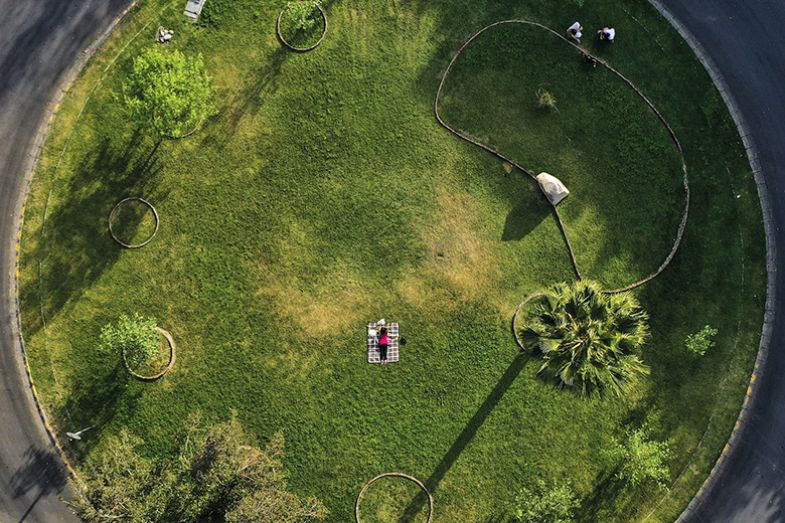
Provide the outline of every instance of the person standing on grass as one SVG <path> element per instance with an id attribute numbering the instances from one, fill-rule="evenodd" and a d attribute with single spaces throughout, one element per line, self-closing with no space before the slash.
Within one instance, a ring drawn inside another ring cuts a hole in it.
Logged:
<path id="1" fill-rule="evenodd" d="M 572 25 L 568 27 L 567 32 L 567 36 L 572 40 L 580 44 L 580 39 L 582 35 L 582 31 L 583 29 L 579 22 L 575 21 Z"/>
<path id="2" fill-rule="evenodd" d="M 387 362 L 387 353 L 389 342 L 388 332 L 386 327 L 382 327 L 379 332 L 378 345 L 380 355 L 380 359 L 381 365 L 385 365 Z"/>

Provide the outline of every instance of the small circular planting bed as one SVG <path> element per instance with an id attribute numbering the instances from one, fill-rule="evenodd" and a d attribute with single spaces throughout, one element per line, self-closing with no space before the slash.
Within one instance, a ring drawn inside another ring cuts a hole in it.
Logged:
<path id="1" fill-rule="evenodd" d="M 414 477 L 400 472 L 391 472 L 378 475 L 364 484 L 356 499 L 355 506 L 355 518 L 357 523 L 361 523 L 360 512 L 360 505 L 363 498 L 370 486 L 379 480 L 385 478 L 401 478 L 409 481 L 415 484 L 427 495 L 428 501 L 428 509 L 426 523 L 430 523 L 432 519 L 434 507 L 434 500 L 432 495 L 421 481 Z"/>
<path id="2" fill-rule="evenodd" d="M 163 339 L 162 344 L 166 343 L 166 348 L 161 352 L 169 355 L 161 360 L 167 360 L 162 369 L 157 372 L 153 371 L 148 375 L 146 371 L 136 372 L 141 369 L 132 369 L 127 359 L 125 350 L 122 351 L 123 364 L 129 373 L 136 378 L 142 381 L 156 381 L 170 371 L 174 364 L 176 359 L 175 348 L 175 344 L 171 334 L 166 330 L 156 327 L 156 329 Z"/>
<path id="3" fill-rule="evenodd" d="M 310 23 L 314 27 L 304 30 L 296 25 L 291 18 L 298 4 L 303 2 L 289 2 L 279 14 L 276 24 L 276 30 L 278 37 L 282 44 L 293 51 L 302 53 L 310 51 L 314 49 L 321 44 L 327 32 L 328 25 L 326 11 L 318 4 L 311 4 L 312 12 L 306 18 L 306 23 Z"/>
<path id="4" fill-rule="evenodd" d="M 114 241 L 126 248 L 133 249 L 142 247 L 149 243 L 154 238 L 158 231 L 160 223 L 159 216 L 154 206 L 144 199 L 137 197 L 130 197 L 122 200 L 116 204 L 110 213 L 108 222 L 109 232 Z M 153 220 L 151 232 L 144 241 L 133 243 L 131 238 L 122 238 L 124 231 L 122 230 L 130 225 L 137 226 L 144 220 L 144 216 L 138 212 L 139 207 L 143 207 L 143 211 L 150 212 Z M 117 224 L 116 221 L 121 223 Z"/>

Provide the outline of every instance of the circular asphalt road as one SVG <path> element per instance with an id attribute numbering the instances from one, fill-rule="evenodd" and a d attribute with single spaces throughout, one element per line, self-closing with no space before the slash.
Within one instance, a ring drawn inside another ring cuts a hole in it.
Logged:
<path id="1" fill-rule="evenodd" d="M 0 276 L 0 422 L 0 520 L 4 523 L 31 522 L 50 523 L 77 520 L 57 497 L 67 493 L 68 479 L 62 463 L 39 418 L 25 372 L 17 331 L 14 283 L 16 233 L 25 179 L 38 148 L 39 130 L 62 81 L 86 55 L 84 51 L 129 4 L 129 0 L 0 0 Z"/>
<path id="2" fill-rule="evenodd" d="M 84 56 L 83 52 L 131 1 L 127 0 L 0 0 L 0 217 L 0 433 L 0 522 L 47 522 L 76 521 L 57 496 L 67 495 L 68 479 L 63 465 L 41 422 L 25 372 L 17 328 L 15 297 L 15 242 L 26 175 L 37 152 L 39 132 L 61 81 Z M 785 250 L 775 248 L 785 242 L 785 39 L 781 34 L 785 23 L 785 3 L 781 0 L 751 0 L 745 5 L 737 0 L 658 0 L 702 48 L 716 76 L 720 77 L 748 142 L 755 145 L 757 162 L 752 166 L 764 182 L 761 197 L 769 203 L 770 309 L 784 310 L 785 280 L 775 268 L 785 266 Z M 771 314 L 764 345 L 770 349 L 745 412 L 744 423 L 735 436 L 731 450 L 681 519 L 690 522 L 716 522 L 763 523 L 785 521 L 785 350 L 785 322 Z"/>

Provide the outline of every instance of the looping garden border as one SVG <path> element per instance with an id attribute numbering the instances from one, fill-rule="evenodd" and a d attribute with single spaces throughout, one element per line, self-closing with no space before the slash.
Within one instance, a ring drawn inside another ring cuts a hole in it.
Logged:
<path id="1" fill-rule="evenodd" d="M 166 340 L 169 348 L 169 359 L 165 368 L 160 372 L 152 376 L 147 376 L 139 374 L 132 370 L 129 365 L 126 358 L 125 349 L 122 350 L 122 355 L 123 363 L 126 369 L 133 377 L 142 381 L 150 382 L 158 380 L 171 370 L 176 360 L 176 356 L 175 343 L 171 334 L 167 331 L 157 326 L 156 329 Z"/>
<path id="2" fill-rule="evenodd" d="M 281 21 L 283 16 L 289 5 L 288 3 L 278 15 L 276 23 L 276 33 L 281 43 L 290 50 L 300 53 L 304 53 L 313 50 L 321 44 L 327 34 L 328 26 L 328 20 L 327 15 L 323 7 L 316 3 L 315 6 L 318 10 L 323 20 L 324 26 L 322 34 L 318 41 L 311 46 L 304 48 L 297 47 L 288 42 L 283 36 L 281 29 Z"/>
<path id="3" fill-rule="evenodd" d="M 156 209 L 152 204 L 140 197 L 129 197 L 122 200 L 115 205 L 109 215 L 108 223 L 109 233 L 113 240 L 122 246 L 129 249 L 135 249 L 140 248 L 148 244 L 156 235 L 159 229 L 160 219 Z M 128 244 L 118 238 L 113 229 L 112 222 L 115 215 L 122 205 L 131 201 L 137 201 L 147 206 L 153 213 L 155 221 L 155 228 L 152 234 L 143 242 L 135 244 Z"/>
<path id="4" fill-rule="evenodd" d="M 412 476 L 399 472 L 390 472 L 380 474 L 365 483 L 358 494 L 355 503 L 355 517 L 356 523 L 361 523 L 359 507 L 363 496 L 371 484 L 372 484 L 378 480 L 387 477 L 399 477 L 410 481 L 414 483 L 427 495 L 429 507 L 428 515 L 426 523 L 431 523 L 434 510 L 434 500 L 432 495 L 425 485 L 418 479 Z"/>
<path id="5" fill-rule="evenodd" d="M 537 292 L 530 295 L 522 302 L 517 306 L 514 312 L 511 325 L 513 336 L 517 345 L 521 350 L 525 352 L 527 350 L 522 342 L 519 337 L 518 333 L 517 324 L 518 318 L 521 312 L 528 303 L 546 294 L 542 292 Z"/>
<path id="6" fill-rule="evenodd" d="M 203 121 L 198 122 L 193 129 L 181 135 L 163 135 L 165 139 L 174 140 L 178 140 L 183 139 L 192 135 L 198 131 L 201 127 L 205 120 L 201 120 Z"/>
<path id="7" fill-rule="evenodd" d="M 525 24 L 545 30 L 573 47 L 583 55 L 590 58 L 605 67 L 628 85 L 648 106 L 668 133 L 680 155 L 682 166 L 685 201 L 682 216 L 672 248 L 666 258 L 654 272 L 635 282 L 618 289 L 603 291 L 608 294 L 616 294 L 634 289 L 652 280 L 661 274 L 672 261 L 681 243 L 688 219 L 690 202 L 690 192 L 687 167 L 682 146 L 671 126 L 649 98 L 630 80 L 603 59 L 593 55 L 579 45 L 569 40 L 558 32 L 542 24 L 524 19 L 511 19 L 498 21 L 488 25 L 473 34 L 456 52 L 449 63 L 443 75 L 437 92 L 434 106 L 436 118 L 439 124 L 456 136 L 490 153 L 513 166 L 536 181 L 535 174 L 498 150 L 447 124 L 442 117 L 439 110 L 441 98 L 445 84 L 453 65 L 470 44 L 479 36 L 489 29 L 504 24 Z M 581 281 L 582 277 L 567 231 L 556 205 L 550 204 L 565 242 L 576 277 Z"/>

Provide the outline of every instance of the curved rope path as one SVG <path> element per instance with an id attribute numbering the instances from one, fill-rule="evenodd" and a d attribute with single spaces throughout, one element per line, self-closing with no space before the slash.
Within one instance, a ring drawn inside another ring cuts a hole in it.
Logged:
<path id="1" fill-rule="evenodd" d="M 449 74 L 455 62 L 476 38 L 489 29 L 505 24 L 524 24 L 545 30 L 573 47 L 583 55 L 590 58 L 605 67 L 626 83 L 648 106 L 666 130 L 680 154 L 682 166 L 685 202 L 675 241 L 668 255 L 655 271 L 642 279 L 618 289 L 605 291 L 609 294 L 615 294 L 631 290 L 647 283 L 661 274 L 672 261 L 681 243 L 688 219 L 690 200 L 690 192 L 687 169 L 682 146 L 671 126 L 649 98 L 630 80 L 604 60 L 594 55 L 554 30 L 542 24 L 524 19 L 510 19 L 495 22 L 484 27 L 472 35 L 456 52 L 449 63 L 442 77 L 437 93 L 434 106 L 436 119 L 442 126 L 456 136 L 490 153 L 515 167 L 536 181 L 534 172 L 524 167 L 492 146 L 483 143 L 464 132 L 449 125 L 440 115 L 440 101 Z M 551 207 L 566 245 L 576 277 L 581 281 L 582 277 L 568 233 L 556 206 L 551 204 Z"/>

